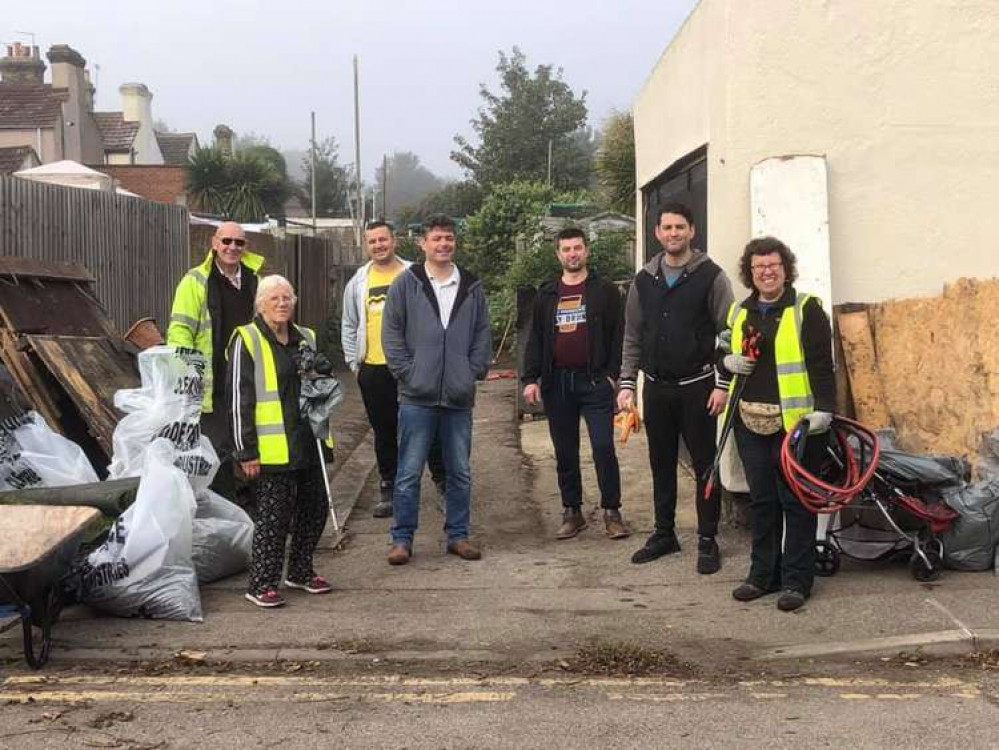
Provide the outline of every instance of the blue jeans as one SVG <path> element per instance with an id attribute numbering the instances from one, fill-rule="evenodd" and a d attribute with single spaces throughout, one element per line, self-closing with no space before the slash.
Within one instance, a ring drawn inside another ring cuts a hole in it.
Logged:
<path id="1" fill-rule="evenodd" d="M 422 473 L 435 437 L 441 442 L 446 474 L 445 515 L 445 528 L 448 545 L 468 538 L 470 513 L 470 459 L 472 416 L 472 409 L 455 409 L 399 404 L 399 452 L 393 499 L 393 525 L 391 529 L 392 543 L 411 546 L 418 524 Z"/>

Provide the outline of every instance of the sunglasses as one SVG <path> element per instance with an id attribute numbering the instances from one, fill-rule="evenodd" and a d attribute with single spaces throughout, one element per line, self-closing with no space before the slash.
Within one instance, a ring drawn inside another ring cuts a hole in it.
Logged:
<path id="1" fill-rule="evenodd" d="M 223 245 L 228 246 L 231 244 L 235 244 L 236 247 L 244 247 L 246 243 L 246 240 L 241 238 L 224 237 L 219 239 Z"/>

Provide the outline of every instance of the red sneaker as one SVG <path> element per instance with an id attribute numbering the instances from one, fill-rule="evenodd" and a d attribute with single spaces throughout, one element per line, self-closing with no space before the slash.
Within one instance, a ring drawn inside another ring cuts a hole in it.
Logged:
<path id="1" fill-rule="evenodd" d="M 286 600 L 274 589 L 268 589 L 257 594 L 250 593 L 246 593 L 245 598 L 259 607 L 268 608 L 280 607 L 286 604 Z"/>
<path id="2" fill-rule="evenodd" d="M 289 588 L 303 590 L 311 594 L 323 594 L 331 592 L 333 587 L 326 579 L 318 575 L 314 575 L 308 583 L 301 583 L 286 579 L 283 584 Z"/>

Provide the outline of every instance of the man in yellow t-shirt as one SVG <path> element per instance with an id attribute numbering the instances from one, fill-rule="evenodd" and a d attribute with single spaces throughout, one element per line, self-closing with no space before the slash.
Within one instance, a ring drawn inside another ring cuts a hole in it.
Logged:
<path id="1" fill-rule="evenodd" d="M 341 328 L 341 338 L 346 362 L 357 377 L 367 415 L 374 433 L 376 457 L 380 476 L 380 496 L 373 509 L 374 517 L 391 517 L 393 513 L 392 501 L 398 456 L 397 432 L 398 408 L 396 382 L 388 369 L 381 341 L 382 312 L 389 288 L 394 280 L 411 263 L 396 256 L 396 238 L 391 225 L 384 221 L 375 221 L 368 224 L 365 231 L 365 245 L 370 261 L 358 270 L 345 287 Z M 438 492 L 438 508 L 442 507 L 445 488 L 445 473 L 439 440 L 435 441 L 427 463 Z"/>

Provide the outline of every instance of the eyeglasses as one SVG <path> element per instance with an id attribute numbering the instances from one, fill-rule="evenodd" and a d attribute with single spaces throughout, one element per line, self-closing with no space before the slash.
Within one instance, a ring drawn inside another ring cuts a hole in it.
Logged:
<path id="1" fill-rule="evenodd" d="M 762 274 L 766 272 L 775 272 L 783 266 L 782 262 L 775 262 L 777 263 L 760 264 L 751 266 L 752 272 L 756 274 Z"/>
<path id="2" fill-rule="evenodd" d="M 219 239 L 223 245 L 228 246 L 231 244 L 235 244 L 236 247 L 244 247 L 246 243 L 246 239 L 240 238 L 224 237 Z"/>

